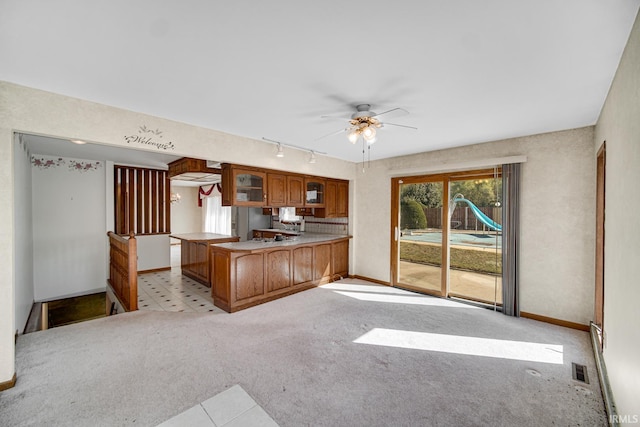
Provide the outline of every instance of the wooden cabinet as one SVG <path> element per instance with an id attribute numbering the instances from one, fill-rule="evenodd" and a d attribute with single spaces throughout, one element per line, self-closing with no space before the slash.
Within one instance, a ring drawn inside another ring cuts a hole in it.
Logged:
<path id="1" fill-rule="evenodd" d="M 208 261 L 207 257 L 208 245 L 206 242 L 196 242 L 181 241 L 181 267 L 183 275 L 190 277 L 199 282 L 208 285 L 209 281 L 208 274 Z"/>
<path id="2" fill-rule="evenodd" d="M 332 180 L 327 180 L 325 190 L 325 208 L 316 208 L 314 211 L 316 217 L 325 218 L 329 218 L 348 217 L 348 207 L 349 185 L 348 181 Z"/>
<path id="3" fill-rule="evenodd" d="M 349 191 L 349 185 L 348 181 L 337 181 L 336 206 L 336 217 L 348 217 Z"/>
<path id="4" fill-rule="evenodd" d="M 285 249 L 268 252 L 265 255 L 265 268 L 267 272 L 266 283 L 266 291 L 269 293 L 290 287 L 292 278 L 291 263 L 292 254 L 290 250 Z"/>
<path id="5" fill-rule="evenodd" d="M 255 169 L 243 168 L 228 164 L 223 164 L 222 167 L 222 204 L 225 206 L 248 206 L 261 207 L 266 204 L 267 194 L 267 173 Z"/>
<path id="6" fill-rule="evenodd" d="M 293 254 L 293 281 L 292 285 L 297 285 L 310 282 L 313 280 L 313 248 L 308 246 L 295 248 L 292 252 Z"/>
<path id="7" fill-rule="evenodd" d="M 268 173 L 267 176 L 268 189 L 267 196 L 267 205 L 273 207 L 288 206 L 286 205 L 287 199 L 287 176 L 283 174 L 278 174 Z"/>
<path id="8" fill-rule="evenodd" d="M 273 207 L 300 207 L 304 206 L 303 190 L 304 186 L 304 180 L 303 176 L 282 174 L 268 173 L 267 176 L 268 187 L 267 196 L 267 205 Z"/>
<path id="9" fill-rule="evenodd" d="M 320 208 L 325 206 L 325 192 L 326 182 L 325 180 L 313 177 L 306 177 L 305 180 L 305 206 L 310 207 L 318 207 Z"/>
<path id="10" fill-rule="evenodd" d="M 305 183 L 303 176 L 293 175 L 287 175 L 287 206 L 294 207 L 301 207 L 305 206 L 305 189 L 304 191 Z"/>
<path id="11" fill-rule="evenodd" d="M 270 230 L 253 230 L 252 232 L 253 238 L 265 238 L 263 239 L 273 238 L 278 234 L 280 234 L 284 236 L 295 236 L 299 234 L 291 231 L 281 230 L 274 231 Z"/>
<path id="12" fill-rule="evenodd" d="M 191 251 L 190 258 L 193 274 L 203 283 L 209 284 L 208 275 L 208 242 L 193 242 L 187 246 L 191 246 Z"/>
<path id="13" fill-rule="evenodd" d="M 233 297 L 237 301 L 242 301 L 260 295 L 264 294 L 264 256 L 261 252 L 257 254 L 250 254 L 239 256 L 235 261 L 235 273 L 237 284 Z"/>
<path id="14" fill-rule="evenodd" d="M 279 215 L 279 208 L 275 207 L 274 208 L 270 207 L 263 207 L 262 210 L 262 214 L 265 215 Z"/>
<path id="15" fill-rule="evenodd" d="M 344 240 L 342 241 L 332 243 L 332 247 L 331 251 L 332 257 L 332 278 L 338 276 L 341 278 L 348 277 L 349 255 L 349 240 Z"/>
<path id="16" fill-rule="evenodd" d="M 219 176 L 222 171 L 216 167 L 208 167 L 206 160 L 185 157 L 174 161 L 168 164 L 168 177 L 172 179 L 179 179 L 206 183 L 211 181 Z"/>
<path id="17" fill-rule="evenodd" d="M 336 217 L 337 189 L 337 181 L 328 181 L 326 187 L 326 193 L 325 208 L 324 212 L 326 213 L 325 217 L 332 218 Z"/>
<path id="18" fill-rule="evenodd" d="M 314 246 L 314 252 L 313 279 L 322 283 L 328 283 L 331 278 L 331 244 L 327 243 Z"/>
<path id="19" fill-rule="evenodd" d="M 181 240 L 181 266 L 182 274 L 195 280 L 207 286 L 211 286 L 210 273 L 209 244 L 216 243 L 235 242 L 239 241 L 239 237 L 221 235 L 212 233 L 187 233 L 189 234 L 171 235 L 171 237 Z"/>
<path id="20" fill-rule="evenodd" d="M 315 217 L 327 218 L 348 217 L 349 185 L 348 181 L 307 176 L 229 164 L 222 164 L 222 205 L 227 206 L 249 206 L 269 208 L 275 212 L 279 207 L 296 207 L 298 215 L 311 215 L 311 208 Z"/>
<path id="21" fill-rule="evenodd" d="M 309 207 L 306 207 L 302 208 L 296 208 L 295 211 L 295 215 L 300 216 L 312 216 L 314 212 L 313 213 L 313 208 Z"/>
<path id="22" fill-rule="evenodd" d="M 318 242 L 305 242 L 295 245 L 269 245 L 255 249 L 234 250 L 231 246 L 224 247 L 213 245 L 209 247 L 211 260 L 212 296 L 216 306 L 228 312 L 233 312 L 308 289 L 315 286 L 333 281 L 348 274 L 348 237 Z"/>

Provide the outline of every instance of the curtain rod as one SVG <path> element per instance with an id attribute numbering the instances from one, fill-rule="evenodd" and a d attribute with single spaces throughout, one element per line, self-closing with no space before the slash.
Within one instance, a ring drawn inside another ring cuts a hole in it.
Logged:
<path id="1" fill-rule="evenodd" d="M 406 176 L 440 172 L 451 172 L 492 167 L 499 165 L 517 163 L 525 163 L 527 160 L 527 156 L 520 155 L 522 156 L 513 156 L 482 159 L 456 163 L 444 163 L 408 168 L 387 169 L 387 174 L 392 177 L 399 176 Z"/>

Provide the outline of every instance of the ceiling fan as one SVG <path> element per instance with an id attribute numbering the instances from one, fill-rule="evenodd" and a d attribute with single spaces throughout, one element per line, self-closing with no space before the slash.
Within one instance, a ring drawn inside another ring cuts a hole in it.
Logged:
<path id="1" fill-rule="evenodd" d="M 330 116 L 321 116 L 321 118 L 344 120 L 348 122 L 348 126 L 337 131 L 319 138 L 317 140 L 323 139 L 331 136 L 346 132 L 349 141 L 354 144 L 362 137 L 363 141 L 370 145 L 376 141 L 377 130 L 386 126 L 393 126 L 407 128 L 416 130 L 416 127 L 394 123 L 382 122 L 383 118 L 410 114 L 407 110 L 400 108 L 394 108 L 380 113 L 372 112 L 370 104 L 360 104 L 356 106 L 356 111 L 349 118 Z"/>

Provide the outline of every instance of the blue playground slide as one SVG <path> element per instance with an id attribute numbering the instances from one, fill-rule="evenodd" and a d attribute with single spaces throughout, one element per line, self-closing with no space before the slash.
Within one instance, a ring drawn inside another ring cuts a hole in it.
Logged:
<path id="1" fill-rule="evenodd" d="M 496 230 L 500 232 L 502 231 L 502 226 L 494 221 L 486 215 L 474 204 L 470 201 L 464 198 L 460 197 L 455 197 L 452 201 L 453 204 L 460 202 L 464 202 L 468 204 L 472 211 L 479 221 L 488 227 L 492 229 Z"/>

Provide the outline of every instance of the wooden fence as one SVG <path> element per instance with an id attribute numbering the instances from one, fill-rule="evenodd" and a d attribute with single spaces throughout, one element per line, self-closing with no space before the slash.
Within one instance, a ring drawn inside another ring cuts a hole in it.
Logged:
<path id="1" fill-rule="evenodd" d="M 451 218 L 451 228 L 458 230 L 473 230 L 482 231 L 487 229 L 476 217 L 468 206 L 456 206 Z M 423 208 L 427 221 L 427 227 L 430 228 L 442 229 L 442 208 Z M 500 224 L 502 221 L 502 208 L 498 207 L 479 207 L 480 210 L 490 218 Z"/>
<path id="2" fill-rule="evenodd" d="M 109 274 L 108 283 L 116 296 L 126 311 L 134 311 L 138 309 L 137 283 L 137 242 L 134 236 L 133 232 L 131 232 L 128 239 L 120 236 L 112 232 L 108 232 L 110 251 Z"/>

